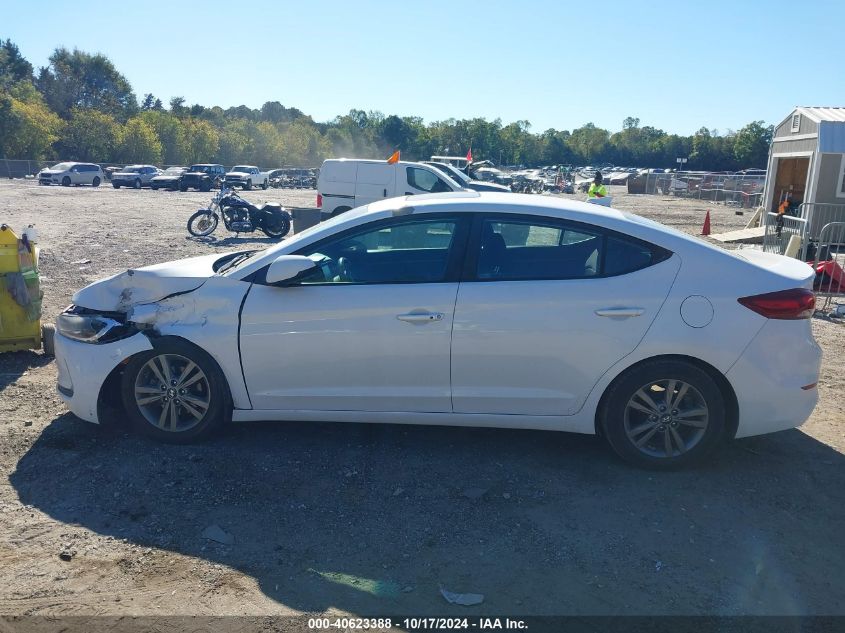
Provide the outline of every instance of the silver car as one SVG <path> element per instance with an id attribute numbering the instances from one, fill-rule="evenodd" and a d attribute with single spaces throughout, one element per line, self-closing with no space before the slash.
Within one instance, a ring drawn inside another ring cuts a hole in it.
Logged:
<path id="1" fill-rule="evenodd" d="M 124 168 L 119 171 L 112 174 L 112 183 L 114 188 L 118 189 L 122 186 L 132 187 L 136 189 L 150 186 L 151 180 L 162 172 L 157 167 L 150 165 L 132 165 Z"/>

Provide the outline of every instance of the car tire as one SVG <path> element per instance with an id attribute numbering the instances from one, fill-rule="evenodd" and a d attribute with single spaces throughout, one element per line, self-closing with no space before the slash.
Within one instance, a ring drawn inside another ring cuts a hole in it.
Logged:
<path id="1" fill-rule="evenodd" d="M 268 181 L 266 180 L 264 180 L 261 187 L 263 190 L 267 190 L 268 186 Z"/>
<path id="2" fill-rule="evenodd" d="M 41 329 L 42 350 L 45 356 L 51 357 L 55 357 L 55 326 L 52 324 L 42 324 Z"/>
<path id="3" fill-rule="evenodd" d="M 246 190 L 251 190 L 252 188 L 252 181 L 250 180 L 248 180 L 243 188 Z"/>
<path id="4" fill-rule="evenodd" d="M 118 189 L 120 189 L 121 185 L 119 183 L 115 182 L 113 182 L 113 188 Z"/>
<path id="5" fill-rule="evenodd" d="M 95 177 L 92 182 L 92 186 L 95 187 L 99 187 L 101 183 L 101 181 L 99 177 Z"/>
<path id="6" fill-rule="evenodd" d="M 339 215 L 352 209 L 351 208 L 351 207 L 344 206 L 336 208 L 332 213 L 330 217 L 334 217 Z"/>
<path id="7" fill-rule="evenodd" d="M 158 441 L 179 444 L 189 443 L 207 437 L 220 427 L 231 410 L 231 401 L 227 384 L 221 370 L 208 353 L 193 344 L 175 337 L 165 337 L 154 340 L 154 350 L 143 352 L 132 357 L 124 370 L 121 382 L 122 401 L 132 426 L 141 433 Z"/>
<path id="8" fill-rule="evenodd" d="M 199 190 L 202 192 L 206 192 L 210 191 L 212 187 L 211 182 L 207 181 L 203 181 L 199 186 Z"/>
<path id="9" fill-rule="evenodd" d="M 725 436 L 727 427 L 727 408 L 725 398 L 719 386 L 709 373 L 697 365 L 687 361 L 672 359 L 655 359 L 637 365 L 620 375 L 606 390 L 598 416 L 601 431 L 614 451 L 624 460 L 635 466 L 656 470 L 674 470 L 695 464 L 712 452 Z"/>
<path id="10" fill-rule="evenodd" d="M 157 185 L 153 184 L 151 184 L 150 187 L 151 190 L 156 191 L 160 188 Z"/>
<path id="11" fill-rule="evenodd" d="M 138 179 L 136 178 L 133 183 L 133 188 L 136 189 L 141 189 L 142 184 L 140 179 Z"/>
<path id="12" fill-rule="evenodd" d="M 71 185 L 71 180 L 68 176 L 64 176 L 61 182 L 62 186 L 63 186 L 67 187 Z"/>

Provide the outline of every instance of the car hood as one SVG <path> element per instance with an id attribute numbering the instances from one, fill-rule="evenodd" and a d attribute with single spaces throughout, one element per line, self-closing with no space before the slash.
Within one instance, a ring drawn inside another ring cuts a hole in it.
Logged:
<path id="1" fill-rule="evenodd" d="M 487 181 L 477 180 L 470 180 L 466 187 L 470 187 L 472 185 L 480 185 L 489 188 L 493 190 L 505 191 L 510 192 L 509 188 L 505 186 L 500 184 Z"/>
<path id="2" fill-rule="evenodd" d="M 66 170 L 61 170 L 45 169 L 40 171 L 39 173 L 47 175 L 54 175 L 62 173 L 65 173 Z"/>
<path id="3" fill-rule="evenodd" d="M 214 274 L 214 263 L 226 255 L 213 254 L 153 265 L 126 271 L 96 282 L 80 290 L 73 295 L 72 301 L 76 305 L 90 309 L 112 312 L 126 312 L 133 306 L 157 301 L 169 296 L 193 291 L 202 286 L 208 278 Z"/>
<path id="4" fill-rule="evenodd" d="M 152 180 L 169 179 L 178 179 L 182 175 L 184 174 L 160 174 L 153 177 Z"/>
<path id="5" fill-rule="evenodd" d="M 229 176 L 247 176 L 252 175 L 248 172 L 238 172 L 234 171 L 232 172 L 228 172 L 224 175 Z"/>

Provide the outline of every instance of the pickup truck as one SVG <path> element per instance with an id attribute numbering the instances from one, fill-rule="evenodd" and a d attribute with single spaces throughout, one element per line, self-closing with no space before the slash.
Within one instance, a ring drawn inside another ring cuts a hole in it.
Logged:
<path id="1" fill-rule="evenodd" d="M 253 186 L 260 185 L 262 189 L 267 189 L 269 181 L 267 175 L 262 173 L 257 166 L 237 165 L 230 172 L 226 173 L 224 181 L 226 185 L 233 187 L 238 186 L 245 190 L 251 190 Z"/>

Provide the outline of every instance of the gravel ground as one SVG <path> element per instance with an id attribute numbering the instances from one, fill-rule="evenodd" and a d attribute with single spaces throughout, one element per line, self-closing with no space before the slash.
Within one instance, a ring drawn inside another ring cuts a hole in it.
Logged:
<path id="1" fill-rule="evenodd" d="M 100 428 L 68 415 L 55 392 L 55 364 L 36 351 L 0 355 L 0 614 L 110 614 L 114 615 L 346 613 L 363 614 L 845 614 L 845 551 L 840 543 L 845 516 L 844 327 L 829 320 L 814 319 L 814 331 L 825 352 L 818 409 L 802 429 L 733 442 L 705 465 L 689 472 L 658 474 L 626 468 L 596 438 L 554 433 L 428 427 L 291 423 L 234 425 L 208 443 L 186 447 L 157 445 L 126 432 L 120 425 Z M 52 320 L 80 286 L 126 268 L 210 252 L 266 245 L 269 240 L 219 234 L 213 243 L 186 239 L 185 221 L 211 194 L 52 187 L 19 181 L 0 183 L 0 219 L 18 229 L 35 222 L 41 234 L 45 320 Z M 714 232 L 742 228 L 748 218 L 726 207 L 691 200 L 627 195 L 613 187 L 615 205 L 697 234 L 709 209 Z M 314 191 L 271 190 L 245 193 L 253 201 L 277 199 L 289 206 L 313 205 Z M 483 605 L 471 607 L 450 606 L 439 594 L 439 588 L 485 594 Z M 207 539 L 209 527 L 223 543 Z"/>

